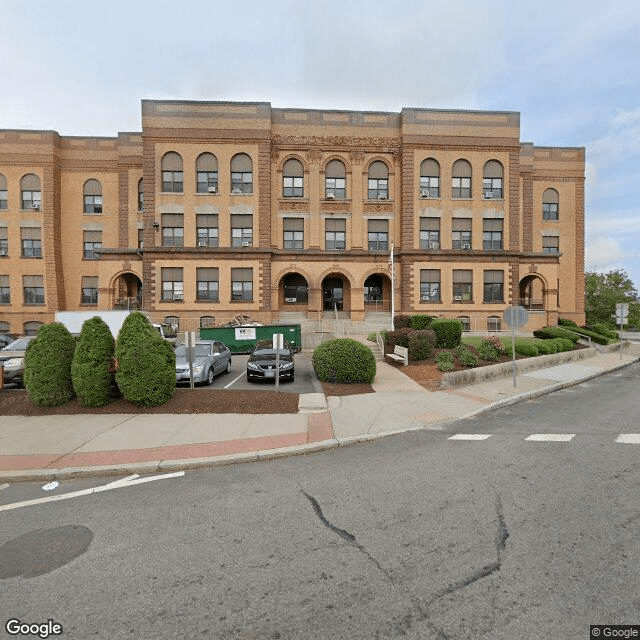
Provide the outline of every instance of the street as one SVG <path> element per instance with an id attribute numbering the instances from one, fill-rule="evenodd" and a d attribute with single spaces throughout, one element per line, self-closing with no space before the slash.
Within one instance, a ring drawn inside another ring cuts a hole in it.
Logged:
<path id="1" fill-rule="evenodd" d="M 620 435 L 640 433 L 637 416 L 640 363 L 562 391 L 476 417 L 447 424 L 444 429 L 416 431 L 371 443 L 301 457 L 223 467 L 135 483 L 114 477 L 62 482 L 49 493 L 37 482 L 0 487 L 0 506 L 116 483 L 112 488 L 46 503 L 8 508 L 0 513 L 0 612 L 2 628 L 11 617 L 26 623 L 58 622 L 65 638 L 219 638 L 267 640 L 339 639 L 588 640 L 590 624 L 640 624 L 640 577 L 638 573 L 640 498 L 638 444 Z M 533 437 L 540 434 L 561 434 L 563 438 Z"/>

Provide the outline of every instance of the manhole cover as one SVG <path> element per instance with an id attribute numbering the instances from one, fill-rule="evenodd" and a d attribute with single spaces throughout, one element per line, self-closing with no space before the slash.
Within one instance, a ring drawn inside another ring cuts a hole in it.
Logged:
<path id="1" fill-rule="evenodd" d="M 22 576 L 27 578 L 45 574 L 66 564 L 86 552 L 91 542 L 93 534 L 88 528 L 82 526 L 70 525 L 51 529 L 43 529 L 31 532 L 8 542 L 0 547 L 0 579 Z"/>

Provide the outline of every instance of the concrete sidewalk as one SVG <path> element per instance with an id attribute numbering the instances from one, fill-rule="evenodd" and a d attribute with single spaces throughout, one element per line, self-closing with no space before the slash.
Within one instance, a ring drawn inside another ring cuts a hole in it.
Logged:
<path id="1" fill-rule="evenodd" d="M 276 415 L 210 414 L 81 415 L 33 417 L 0 416 L 0 483 L 33 480 L 44 480 L 116 474 L 164 472 L 273 458 L 324 450 L 415 429 L 444 429 L 446 423 L 568 387 L 624 366 L 640 358 L 640 343 L 628 343 L 621 357 L 618 351 L 593 351 L 592 357 L 517 375 L 515 388 L 512 376 L 485 380 L 463 387 L 430 393 L 401 372 L 401 368 L 379 361 L 373 394 L 327 398 L 317 393 L 300 395 L 299 413 Z"/>

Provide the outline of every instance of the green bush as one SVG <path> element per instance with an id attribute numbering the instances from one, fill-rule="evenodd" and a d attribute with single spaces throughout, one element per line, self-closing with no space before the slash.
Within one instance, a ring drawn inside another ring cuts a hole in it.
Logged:
<path id="1" fill-rule="evenodd" d="M 376 373 L 376 362 L 372 352 L 368 347 L 352 339 L 346 338 L 339 338 L 322 343 L 314 349 L 312 357 L 312 365 L 315 373 L 321 381 L 337 384 L 344 383 L 373 383 Z"/>
<path id="2" fill-rule="evenodd" d="M 503 354 L 505 349 L 504 344 L 498 336 L 492 335 L 482 337 L 482 342 L 488 343 L 494 347 L 498 353 L 498 355 Z"/>
<path id="3" fill-rule="evenodd" d="M 429 328 L 433 319 L 431 316 L 424 314 L 417 314 L 410 317 L 410 327 L 416 330 L 423 330 Z"/>
<path id="4" fill-rule="evenodd" d="M 145 315 L 139 312 L 132 312 L 125 320 L 117 338 L 115 353 L 118 364 L 116 375 L 116 381 L 123 396 L 128 400 L 140 406 L 158 406 L 167 402 L 171 397 L 175 388 L 175 354 L 170 343 L 163 339 L 153 327 Z"/>
<path id="5" fill-rule="evenodd" d="M 580 327 L 575 327 L 571 330 L 583 336 L 591 338 L 592 341 L 603 345 L 609 344 L 611 340 L 603 335 L 587 329 Z"/>
<path id="6" fill-rule="evenodd" d="M 469 367 L 475 367 L 478 365 L 479 361 L 478 357 L 474 354 L 464 345 L 460 344 L 454 349 L 454 353 L 462 365 Z"/>
<path id="7" fill-rule="evenodd" d="M 570 340 L 566 338 L 554 338 L 550 340 L 550 341 L 556 344 L 558 348 L 558 352 L 571 351 L 574 349 L 574 343 Z"/>
<path id="8" fill-rule="evenodd" d="M 78 339 L 71 369 L 73 388 L 80 404 L 89 407 L 98 407 L 106 405 L 113 394 L 115 378 L 110 369 L 115 350 L 114 339 L 107 324 L 98 316 L 85 321 Z"/>
<path id="9" fill-rule="evenodd" d="M 563 326 L 571 327 L 575 327 L 578 325 L 573 321 L 568 319 L 560 318 L 558 320 L 558 325 Z"/>
<path id="10" fill-rule="evenodd" d="M 439 370 L 443 372 L 452 371 L 454 368 L 454 361 L 453 356 L 450 352 L 446 351 L 441 351 L 436 357 L 436 364 Z"/>
<path id="11" fill-rule="evenodd" d="M 606 325 L 604 324 L 598 323 L 591 326 L 591 330 L 610 339 L 618 339 L 618 333 Z"/>
<path id="12" fill-rule="evenodd" d="M 497 361 L 502 350 L 502 345 L 499 352 L 495 345 L 495 344 L 490 341 L 486 339 L 483 339 L 477 349 L 478 355 L 480 359 L 488 361 Z"/>
<path id="13" fill-rule="evenodd" d="M 409 356 L 410 360 L 421 361 L 429 358 L 436 341 L 435 332 L 431 330 L 426 329 L 413 331 L 409 336 L 408 342 Z"/>
<path id="14" fill-rule="evenodd" d="M 73 388 L 71 378 L 71 368 L 76 342 L 64 325 L 60 323 L 42 324 L 38 330 L 36 339 L 30 342 L 26 351 L 25 361 L 24 384 L 33 402 L 40 406 L 57 406 L 67 403 L 73 396 Z"/>
<path id="15" fill-rule="evenodd" d="M 452 349 L 460 344 L 462 337 L 462 321 L 455 319 L 436 319 L 432 321 L 430 328 L 436 333 L 437 347 Z"/>
<path id="16" fill-rule="evenodd" d="M 407 328 L 411 326 L 411 316 L 405 315 L 395 315 L 394 318 L 394 329 Z"/>
<path id="17" fill-rule="evenodd" d="M 545 339 L 556 338 L 563 338 L 571 340 L 575 344 L 581 337 L 574 332 L 573 332 L 576 327 L 570 330 L 566 330 L 559 327 L 545 327 L 533 332 L 534 337 Z"/>
<path id="18" fill-rule="evenodd" d="M 535 343 L 535 345 L 538 350 L 540 354 L 547 355 L 556 353 L 558 349 L 555 344 L 552 340 L 544 339 L 538 339 Z"/>
<path id="19" fill-rule="evenodd" d="M 367 340 L 373 342 L 377 342 L 377 338 L 376 336 L 377 332 L 373 332 L 368 335 Z M 380 332 L 383 342 L 386 341 L 386 336 L 388 332 L 385 330 L 381 330 Z"/>
<path id="20" fill-rule="evenodd" d="M 409 344 L 409 336 L 415 331 L 408 327 L 402 327 L 393 331 L 387 332 L 385 342 L 385 353 L 393 353 L 394 347 L 397 345 L 408 348 Z"/>
<path id="21" fill-rule="evenodd" d="M 517 354 L 523 355 L 529 357 L 534 357 L 539 355 L 539 351 L 537 347 L 531 342 L 517 339 L 515 345 L 515 350 Z"/>

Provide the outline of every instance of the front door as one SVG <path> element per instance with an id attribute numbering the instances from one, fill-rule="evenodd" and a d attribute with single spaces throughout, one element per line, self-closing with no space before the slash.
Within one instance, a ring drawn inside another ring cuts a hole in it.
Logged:
<path id="1" fill-rule="evenodd" d="M 343 280 L 340 278 L 326 278 L 323 283 L 323 310 L 330 311 L 335 308 L 340 312 L 343 308 Z"/>

